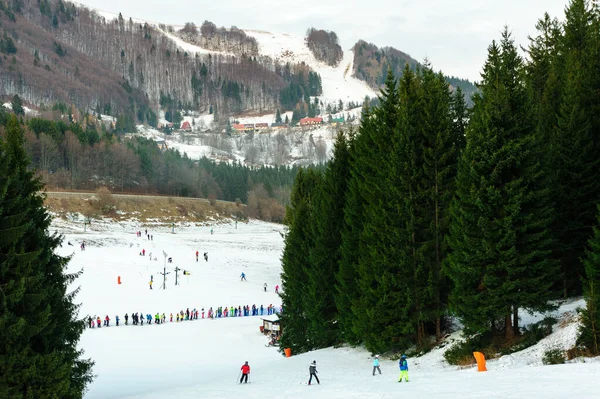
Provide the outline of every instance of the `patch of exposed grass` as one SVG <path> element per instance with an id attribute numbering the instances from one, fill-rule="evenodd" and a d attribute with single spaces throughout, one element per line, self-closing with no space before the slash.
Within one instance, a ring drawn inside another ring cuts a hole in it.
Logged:
<path id="1" fill-rule="evenodd" d="M 105 198 L 99 199 L 97 194 L 91 193 L 48 193 L 45 202 L 46 207 L 52 212 L 62 218 L 68 218 L 70 214 L 79 213 L 91 218 L 95 218 L 105 215 L 118 220 L 136 219 L 142 222 L 153 220 L 159 220 L 166 223 L 177 222 L 204 222 L 208 220 L 217 220 L 227 218 L 244 212 L 244 206 L 233 202 L 215 201 L 214 206 L 206 199 L 175 197 L 132 195 L 123 195 L 111 194 L 110 199 L 110 215 L 107 214 L 107 193 L 102 194 Z"/>

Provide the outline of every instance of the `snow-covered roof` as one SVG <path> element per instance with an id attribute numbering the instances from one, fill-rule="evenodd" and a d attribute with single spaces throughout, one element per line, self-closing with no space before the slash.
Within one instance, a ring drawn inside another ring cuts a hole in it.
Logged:
<path id="1" fill-rule="evenodd" d="M 266 321 L 275 322 L 279 321 L 279 318 L 277 314 L 273 314 L 262 318 L 261 319 Z"/>

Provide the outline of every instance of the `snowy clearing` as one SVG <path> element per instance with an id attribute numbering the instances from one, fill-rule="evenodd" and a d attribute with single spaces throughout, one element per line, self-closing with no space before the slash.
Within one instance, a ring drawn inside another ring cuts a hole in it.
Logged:
<path id="1" fill-rule="evenodd" d="M 181 311 L 222 306 L 280 305 L 280 300 L 273 287 L 280 284 L 280 258 L 283 247 L 283 226 L 261 222 L 212 224 L 190 225 L 165 226 L 159 223 L 141 226 L 136 222 L 101 222 L 91 225 L 85 234 L 82 225 L 55 219 L 52 228 L 66 235 L 60 253 L 73 256 L 68 271 L 83 270 L 83 275 L 74 283 L 82 289 L 76 298 L 81 304 L 81 314 L 111 318 L 111 327 L 86 329 L 79 344 L 96 363 L 93 372 L 97 375 L 85 398 L 163 398 L 167 396 L 179 398 L 264 398 L 266 390 L 280 398 L 397 398 L 401 396 L 438 398 L 567 397 L 590 398 L 597 397 L 596 379 L 600 372 L 599 359 L 583 359 L 560 366 L 541 366 L 544 350 L 556 347 L 569 348 L 574 342 L 577 324 L 566 320 L 583 302 L 579 300 L 565 302 L 554 315 L 565 322 L 555 326 L 554 333 L 532 348 L 487 362 L 488 372 L 479 374 L 474 368 L 460 369 L 445 362 L 442 355 L 451 345 L 435 349 L 421 357 L 408 359 L 410 382 L 397 383 L 398 369 L 396 361 L 381 359 L 382 375 L 372 376 L 372 354 L 361 348 L 329 348 L 285 359 L 275 348 L 265 346 L 268 339 L 259 332 L 260 316 L 168 322 L 170 314 Z M 164 325 L 124 326 L 124 313 L 166 314 L 167 321 Z M 316 359 L 321 385 L 307 386 L 308 365 Z M 245 360 L 251 365 L 250 384 L 238 384 L 239 370 Z M 522 325 L 539 321 L 544 315 L 523 315 Z M 160 290 L 164 265 L 167 269 L 166 290 Z M 179 285 L 175 286 L 175 267 L 182 269 L 178 276 Z M 460 340 L 459 332 L 451 335 L 446 341 Z M 115 315 L 120 315 L 121 326 L 114 326 Z M 164 250 L 174 263 L 165 263 Z M 80 251 L 81 241 L 86 241 L 86 251 Z M 154 280 L 153 289 L 148 289 L 151 274 Z M 248 281 L 239 281 L 243 271 Z M 263 291 L 263 283 L 268 283 L 268 292 Z M 208 262 L 201 256 L 208 252 Z M 195 258 L 196 250 L 200 255 L 197 263 Z M 184 277 L 183 269 L 192 273 Z"/>

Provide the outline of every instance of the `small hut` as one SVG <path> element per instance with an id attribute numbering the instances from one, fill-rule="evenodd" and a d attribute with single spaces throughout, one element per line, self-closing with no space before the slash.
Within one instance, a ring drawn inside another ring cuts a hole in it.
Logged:
<path id="1" fill-rule="evenodd" d="M 273 314 L 260 319 L 264 322 L 263 323 L 260 329 L 263 334 L 268 335 L 272 335 L 279 336 L 280 332 L 280 326 L 279 319 L 277 314 Z"/>

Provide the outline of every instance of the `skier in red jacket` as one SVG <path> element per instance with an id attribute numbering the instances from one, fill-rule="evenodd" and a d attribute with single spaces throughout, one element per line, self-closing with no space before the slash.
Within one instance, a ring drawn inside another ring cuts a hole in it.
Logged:
<path id="1" fill-rule="evenodd" d="M 248 376 L 250 372 L 250 366 L 248 365 L 248 361 L 246 361 L 244 365 L 241 368 L 242 375 L 240 381 L 240 385 L 244 380 L 244 383 L 247 383 L 248 381 Z"/>

